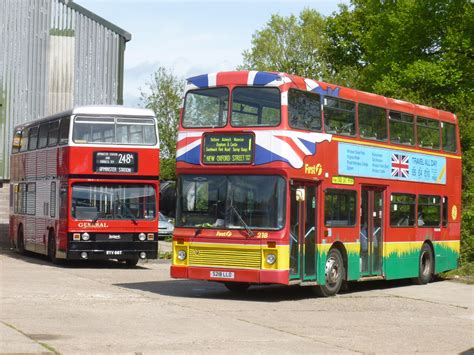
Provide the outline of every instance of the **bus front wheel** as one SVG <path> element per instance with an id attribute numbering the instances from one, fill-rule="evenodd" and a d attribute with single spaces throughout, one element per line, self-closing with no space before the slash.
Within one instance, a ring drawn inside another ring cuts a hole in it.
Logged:
<path id="1" fill-rule="evenodd" d="M 130 259 L 126 259 L 125 262 L 128 267 L 135 267 L 137 264 L 139 259 L 137 258 L 134 258 Z"/>
<path id="2" fill-rule="evenodd" d="M 17 241 L 16 246 L 19 253 L 24 254 L 25 252 L 24 236 L 23 227 L 24 226 L 20 225 L 18 230 Z"/>
<path id="3" fill-rule="evenodd" d="M 433 276 L 434 265 L 433 258 L 433 254 L 430 246 L 425 243 L 422 248 L 420 252 L 419 265 L 419 274 L 417 278 L 413 278 L 413 282 L 418 285 L 426 284 L 430 282 Z"/>
<path id="4" fill-rule="evenodd" d="M 316 294 L 320 296 L 325 297 L 333 296 L 337 294 L 341 288 L 342 284 L 344 280 L 345 270 L 342 256 L 339 250 L 333 247 L 328 253 L 326 262 L 325 267 L 325 285 L 320 285 L 315 287 Z"/>

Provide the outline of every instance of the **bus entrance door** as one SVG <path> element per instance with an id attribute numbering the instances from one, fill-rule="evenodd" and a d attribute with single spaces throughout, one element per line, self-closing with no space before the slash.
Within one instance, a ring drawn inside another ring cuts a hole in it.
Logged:
<path id="1" fill-rule="evenodd" d="M 384 199 L 384 189 L 373 187 L 362 187 L 361 210 L 360 233 L 360 268 L 361 276 L 377 276 L 382 274 L 383 231 L 384 227 L 383 223 Z"/>
<path id="2" fill-rule="evenodd" d="M 317 185 L 313 183 L 300 183 L 295 182 L 291 187 L 290 236 L 290 280 L 312 281 L 316 281 L 316 251 L 315 236 L 316 238 Z"/>

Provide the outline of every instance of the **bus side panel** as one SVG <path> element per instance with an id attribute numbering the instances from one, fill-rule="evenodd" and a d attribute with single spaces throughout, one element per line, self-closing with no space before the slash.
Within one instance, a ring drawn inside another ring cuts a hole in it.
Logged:
<path id="1" fill-rule="evenodd" d="M 435 257 L 435 273 L 439 273 L 448 270 L 456 269 L 458 266 L 460 247 L 460 241 L 440 241 L 438 242 L 433 242 L 434 251 Z"/>
<path id="2" fill-rule="evenodd" d="M 389 242 L 384 244 L 384 273 L 386 279 L 395 279 L 416 277 L 419 273 L 419 258 L 420 252 L 423 242 Z"/>

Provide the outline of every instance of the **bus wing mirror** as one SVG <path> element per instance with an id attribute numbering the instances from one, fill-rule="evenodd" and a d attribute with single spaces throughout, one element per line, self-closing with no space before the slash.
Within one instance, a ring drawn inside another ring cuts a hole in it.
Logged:
<path id="1" fill-rule="evenodd" d="M 296 191 L 296 201 L 300 202 L 305 201 L 305 189 L 303 188 L 298 188 Z"/>

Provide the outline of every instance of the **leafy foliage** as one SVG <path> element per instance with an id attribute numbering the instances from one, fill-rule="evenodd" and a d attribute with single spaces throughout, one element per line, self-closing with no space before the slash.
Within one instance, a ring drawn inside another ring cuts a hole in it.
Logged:
<path id="1" fill-rule="evenodd" d="M 141 90 L 141 100 L 146 107 L 154 111 L 157 117 L 160 140 L 161 176 L 163 180 L 172 180 L 176 179 L 175 168 L 177 133 L 178 127 L 180 106 L 183 93 L 184 82 L 169 70 L 163 67 L 159 67 L 152 77 L 151 81 L 146 83 L 147 91 Z"/>
<path id="2" fill-rule="evenodd" d="M 304 9 L 298 17 L 292 15 L 286 18 L 279 15 L 273 15 L 265 27 L 254 34 L 252 40 L 252 49 L 243 52 L 244 63 L 241 69 L 251 69 L 286 72 L 312 78 L 318 78 L 326 76 L 328 72 L 328 67 L 322 56 L 326 43 L 324 34 L 325 20 L 316 10 Z"/>

